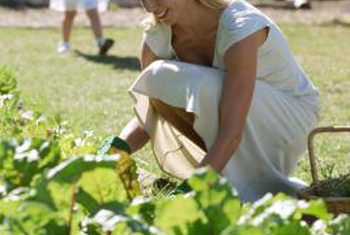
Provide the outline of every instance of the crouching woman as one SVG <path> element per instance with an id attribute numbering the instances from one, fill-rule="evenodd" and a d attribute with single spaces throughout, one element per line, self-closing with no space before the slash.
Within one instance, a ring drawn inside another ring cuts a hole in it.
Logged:
<path id="1" fill-rule="evenodd" d="M 135 152 L 150 140 L 159 166 L 166 172 L 182 179 L 189 177 L 195 168 L 208 165 L 226 177 L 244 201 L 255 201 L 268 192 L 276 193 L 283 192 L 292 195 L 304 185 L 291 180 L 289 176 L 296 166 L 297 160 L 306 148 L 307 133 L 317 124 L 319 109 L 318 92 L 292 54 L 282 33 L 275 23 L 252 5 L 243 1 L 207 0 L 143 0 L 143 7 L 153 15 L 153 21 L 148 24 L 144 33 L 141 60 L 143 71 L 131 87 L 130 91 L 136 102 L 135 111 L 136 117 L 129 122 L 118 136 L 129 145 L 131 152 Z"/>

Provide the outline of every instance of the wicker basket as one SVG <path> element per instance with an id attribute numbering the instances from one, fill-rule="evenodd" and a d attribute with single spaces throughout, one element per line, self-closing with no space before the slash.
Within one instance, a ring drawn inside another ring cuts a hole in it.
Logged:
<path id="1" fill-rule="evenodd" d="M 320 127 L 322 128 L 317 128 L 310 132 L 308 139 L 308 143 L 309 157 L 311 169 L 312 178 L 313 182 L 312 182 L 311 186 L 304 189 L 299 192 L 299 197 L 307 200 L 314 199 L 320 199 L 320 198 L 324 200 L 327 206 L 329 212 L 335 215 L 342 214 L 340 213 L 350 214 L 350 197 L 324 197 L 316 196 L 315 191 L 316 187 L 320 185 L 319 177 L 318 176 L 316 158 L 314 152 L 314 148 L 313 141 L 316 134 L 328 132 L 350 132 L 350 127 Z"/>

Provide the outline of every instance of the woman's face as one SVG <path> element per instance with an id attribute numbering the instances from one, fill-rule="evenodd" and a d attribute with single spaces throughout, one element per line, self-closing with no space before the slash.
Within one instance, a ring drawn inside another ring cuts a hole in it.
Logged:
<path id="1" fill-rule="evenodd" d="M 147 12 L 153 13 L 158 20 L 162 23 L 169 25 L 173 25 L 177 23 L 178 22 L 180 18 L 180 14 L 183 10 L 187 0 L 142 0 L 143 5 Z"/>

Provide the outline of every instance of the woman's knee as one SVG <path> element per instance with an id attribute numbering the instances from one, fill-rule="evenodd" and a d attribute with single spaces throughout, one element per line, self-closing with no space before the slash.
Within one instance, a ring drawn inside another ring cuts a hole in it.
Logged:
<path id="1" fill-rule="evenodd" d="M 144 75 L 149 76 L 162 76 L 172 73 L 177 69 L 171 64 L 173 63 L 165 60 L 157 60 L 148 65 L 143 72 Z"/>
<path id="2" fill-rule="evenodd" d="M 156 60 L 149 65 L 145 68 L 144 73 L 149 74 L 153 76 L 182 76 L 190 74 L 187 72 L 195 70 L 196 67 L 197 69 L 197 73 L 203 70 L 203 68 L 205 67 L 194 64 L 173 60 Z"/>

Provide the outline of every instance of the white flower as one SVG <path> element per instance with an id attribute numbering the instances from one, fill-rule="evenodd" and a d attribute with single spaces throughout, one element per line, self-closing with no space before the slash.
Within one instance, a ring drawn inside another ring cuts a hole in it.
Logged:
<path id="1" fill-rule="evenodd" d="M 14 96 L 13 94 L 6 94 L 4 95 L 0 95 L 0 108 L 3 108 L 6 102 L 7 101 L 11 100 Z"/>
<path id="2" fill-rule="evenodd" d="M 4 185 L 0 185 L 0 195 L 5 195 L 7 191 L 7 187 Z"/>
<path id="3" fill-rule="evenodd" d="M 113 215 L 115 214 L 111 211 L 105 209 L 101 209 L 94 217 L 93 220 L 102 225 L 103 229 L 103 231 L 107 232 L 108 231 L 113 231 L 116 225 L 121 222 L 127 221 L 127 217 L 120 215 Z"/>
<path id="4" fill-rule="evenodd" d="M 30 110 L 25 112 L 21 115 L 22 119 L 27 120 L 33 120 L 34 116 L 34 112 Z"/>
<path id="5" fill-rule="evenodd" d="M 94 135 L 94 131 L 92 130 L 85 130 L 83 133 L 87 136 L 85 137 L 90 137 Z"/>
<path id="6" fill-rule="evenodd" d="M 79 147 L 83 146 L 85 141 L 83 139 L 79 138 L 75 139 L 74 142 L 75 146 Z"/>
<path id="7" fill-rule="evenodd" d="M 29 150 L 30 146 L 31 148 L 32 141 L 30 139 L 26 139 L 22 145 L 17 147 L 16 149 L 16 153 L 22 153 L 28 150 Z"/>
<path id="8" fill-rule="evenodd" d="M 324 231 L 327 227 L 327 226 L 326 222 L 321 220 L 317 220 L 314 224 L 313 222 L 312 228 L 312 232 L 313 230 L 316 234 L 316 232 Z"/>
<path id="9" fill-rule="evenodd" d="M 28 163 L 29 162 L 33 162 L 39 160 L 39 154 L 37 150 L 35 149 L 30 150 L 32 151 L 21 153 L 16 153 L 14 157 L 15 160 L 20 160 L 26 158 L 27 158 Z"/>
<path id="10" fill-rule="evenodd" d="M 10 100 L 15 96 L 13 94 L 4 94 L 6 95 L 2 95 L 3 100 L 8 101 L 6 100 Z"/>

